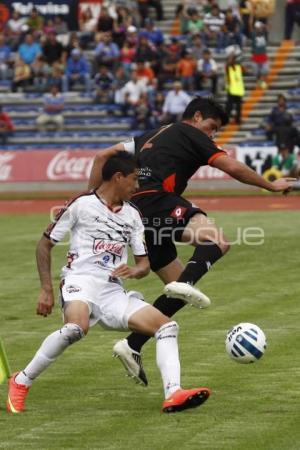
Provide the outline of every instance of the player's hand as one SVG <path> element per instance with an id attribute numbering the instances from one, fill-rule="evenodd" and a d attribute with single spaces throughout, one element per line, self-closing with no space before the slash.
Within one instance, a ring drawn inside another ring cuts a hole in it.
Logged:
<path id="1" fill-rule="evenodd" d="M 48 290 L 42 289 L 39 296 L 38 301 L 37 307 L 36 311 L 38 315 L 43 315 L 41 316 L 47 317 L 47 315 L 51 314 L 53 306 L 54 306 L 54 295 L 52 290 Z"/>
<path id="2" fill-rule="evenodd" d="M 281 192 L 285 195 L 286 195 L 293 189 L 294 185 L 297 180 L 297 178 L 284 177 L 272 182 L 272 187 L 273 187 L 272 191 L 275 192 Z"/>
<path id="3" fill-rule="evenodd" d="M 121 264 L 120 266 L 115 269 L 112 273 L 112 276 L 115 277 L 119 277 L 125 279 L 136 278 L 139 272 L 138 268 L 134 267 L 131 267 L 126 264 Z"/>

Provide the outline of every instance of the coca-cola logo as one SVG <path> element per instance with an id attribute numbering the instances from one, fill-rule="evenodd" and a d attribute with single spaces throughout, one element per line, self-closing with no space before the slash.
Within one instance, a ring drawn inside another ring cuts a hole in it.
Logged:
<path id="1" fill-rule="evenodd" d="M 15 157 L 15 155 L 10 153 L 8 154 L 2 154 L 4 153 L 0 154 L 0 181 L 8 181 L 10 178 L 11 173 L 12 169 L 12 165 L 10 164 L 9 164 Z"/>
<path id="2" fill-rule="evenodd" d="M 93 252 L 95 253 L 108 252 L 117 256 L 121 257 L 123 253 L 125 247 L 124 244 L 121 244 L 106 242 L 100 239 L 95 239 L 94 241 Z"/>
<path id="3" fill-rule="evenodd" d="M 48 179 L 53 180 L 66 180 L 70 179 L 75 180 L 82 180 L 84 181 L 88 179 L 90 174 L 93 162 L 93 156 L 77 156 L 68 151 L 64 151 L 58 153 L 49 163 L 47 169 L 47 175 Z"/>

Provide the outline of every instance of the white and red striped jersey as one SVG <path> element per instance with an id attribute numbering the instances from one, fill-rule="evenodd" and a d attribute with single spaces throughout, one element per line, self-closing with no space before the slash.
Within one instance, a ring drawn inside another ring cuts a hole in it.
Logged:
<path id="1" fill-rule="evenodd" d="M 110 276 L 113 270 L 120 265 L 127 262 L 128 254 L 128 246 L 130 246 L 134 255 L 143 256 L 147 254 L 144 242 L 144 227 L 138 210 L 129 202 L 124 202 L 118 211 L 113 212 L 94 191 L 80 196 L 69 202 L 57 215 L 53 223 L 49 226 L 44 235 L 56 243 L 62 240 L 68 231 L 70 234 L 70 244 L 67 263 L 62 270 L 62 277 L 68 274 L 81 275 Z"/>

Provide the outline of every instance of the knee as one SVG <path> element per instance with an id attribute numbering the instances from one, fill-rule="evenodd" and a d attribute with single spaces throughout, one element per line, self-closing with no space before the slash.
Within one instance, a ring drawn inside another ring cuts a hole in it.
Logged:
<path id="1" fill-rule="evenodd" d="M 77 324 L 73 323 L 67 323 L 61 328 L 60 332 L 68 342 L 70 345 L 78 341 L 84 337 L 87 333 L 88 331 L 88 327 L 82 327 Z"/>
<path id="2" fill-rule="evenodd" d="M 230 245 L 227 239 L 223 236 L 222 240 L 218 243 L 218 245 L 222 253 L 222 255 L 225 255 L 230 249 Z"/>
<path id="3" fill-rule="evenodd" d="M 168 338 L 173 338 L 177 339 L 177 338 L 179 331 L 179 326 L 176 321 L 169 321 L 161 326 L 156 332 L 155 335 L 156 340 L 162 340 Z"/>

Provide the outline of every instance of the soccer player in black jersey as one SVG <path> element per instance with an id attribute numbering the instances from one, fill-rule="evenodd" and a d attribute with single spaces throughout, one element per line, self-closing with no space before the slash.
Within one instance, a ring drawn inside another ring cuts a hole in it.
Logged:
<path id="1" fill-rule="evenodd" d="M 165 284 L 164 293 L 152 304 L 170 318 L 188 302 L 200 308 L 209 306 L 210 302 L 207 296 L 193 286 L 209 269 L 217 261 L 229 250 L 229 243 L 221 230 L 207 218 L 206 214 L 181 196 L 185 189 L 190 178 L 200 166 L 209 165 L 225 172 L 238 181 L 263 188 L 270 191 L 287 193 L 292 189 L 294 178 L 282 178 L 271 183 L 244 164 L 228 156 L 224 150 L 216 146 L 213 140 L 218 130 L 227 123 L 228 118 L 222 107 L 212 99 L 197 97 L 191 101 L 183 114 L 182 121 L 153 130 L 129 141 L 120 143 L 98 153 L 95 158 L 89 182 L 89 188 L 97 188 L 101 183 L 101 169 L 107 158 L 116 152 L 124 149 L 135 154 L 140 168 L 139 188 L 131 200 L 141 212 L 145 228 L 145 236 L 151 268 Z M 147 386 L 147 379 L 141 363 L 140 350 L 149 337 L 133 333 L 126 338 L 120 341 L 114 347 L 114 352 L 121 360 L 128 372 L 141 383 Z M 185 268 L 177 258 L 177 253 L 174 241 L 186 242 L 194 246 L 194 252 Z"/>

